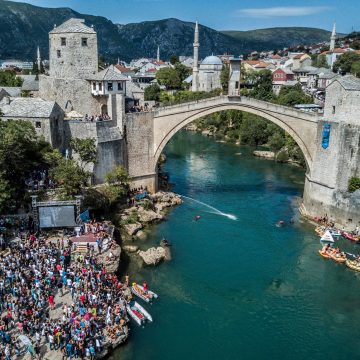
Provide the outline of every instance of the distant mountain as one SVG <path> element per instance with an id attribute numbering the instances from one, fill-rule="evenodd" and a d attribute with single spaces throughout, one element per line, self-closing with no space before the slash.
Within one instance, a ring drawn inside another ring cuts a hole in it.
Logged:
<path id="1" fill-rule="evenodd" d="M 99 42 L 99 53 L 108 61 L 114 61 L 118 58 L 126 61 L 144 56 L 149 57 L 155 57 L 158 45 L 160 46 L 161 58 L 165 60 L 174 54 L 179 55 L 192 55 L 194 24 L 176 19 L 168 19 L 123 25 L 115 24 L 104 17 L 81 14 L 69 8 L 46 8 L 34 6 L 29 4 L 0 0 L 0 59 L 16 58 L 26 60 L 36 59 L 36 46 L 40 46 L 43 59 L 48 57 L 48 32 L 53 29 L 54 23 L 58 25 L 72 17 L 83 18 L 88 25 L 93 25 L 98 34 Z M 230 31 L 220 32 L 204 26 L 200 26 L 200 54 L 202 58 L 212 53 L 216 54 L 229 53 L 237 55 L 257 50 L 269 50 L 291 45 L 305 44 L 328 40 L 331 34 L 325 30 L 304 28 L 280 28 L 249 31 Z"/>
<path id="2" fill-rule="evenodd" d="M 331 32 L 322 29 L 302 27 L 278 27 L 274 28 L 270 28 L 246 31 L 222 31 L 223 34 L 233 37 L 236 40 L 244 47 L 250 47 L 256 43 L 255 47 L 260 47 L 255 50 L 273 49 L 280 49 L 284 47 L 290 47 L 300 45 L 308 45 L 323 42 L 327 42 L 330 40 Z M 338 38 L 344 36 L 343 34 L 338 34 Z"/>

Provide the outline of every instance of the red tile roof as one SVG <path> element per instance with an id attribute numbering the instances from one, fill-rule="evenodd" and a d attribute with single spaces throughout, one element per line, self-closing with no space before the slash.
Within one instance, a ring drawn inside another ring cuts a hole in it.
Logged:
<path id="1" fill-rule="evenodd" d="M 120 71 L 121 73 L 132 72 L 132 70 L 131 69 L 121 65 L 117 64 L 118 65 L 114 65 L 116 69 Z"/>

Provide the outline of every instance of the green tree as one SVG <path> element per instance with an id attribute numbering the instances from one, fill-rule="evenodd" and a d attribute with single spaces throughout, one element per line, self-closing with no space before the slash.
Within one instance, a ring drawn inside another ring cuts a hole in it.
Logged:
<path id="1" fill-rule="evenodd" d="M 37 168 L 47 166 L 45 157 L 47 153 L 52 151 L 51 146 L 42 139 L 37 137 L 34 127 L 30 122 L 21 120 L 10 121 L 0 121 L 0 192 L 3 191 L 0 209 L 1 212 L 14 209 L 23 203 L 26 193 L 24 184 L 31 171 Z M 6 205 L 6 199 L 9 200 Z"/>
<path id="2" fill-rule="evenodd" d="M 350 193 L 355 192 L 355 191 L 360 189 L 360 178 L 356 177 L 351 177 L 349 180 L 348 186 L 348 190 Z"/>
<path id="3" fill-rule="evenodd" d="M 112 205 L 120 200 L 122 196 L 126 194 L 129 182 L 132 180 L 124 167 L 120 165 L 116 167 L 110 172 L 105 176 L 106 184 L 103 189 L 103 192 L 109 201 L 110 205 Z"/>
<path id="4" fill-rule="evenodd" d="M 274 134 L 270 136 L 268 143 L 269 146 L 272 151 L 277 152 L 285 145 L 285 140 L 284 135 L 279 132 L 272 133 Z"/>
<path id="5" fill-rule="evenodd" d="M 95 139 L 91 138 L 79 139 L 81 138 L 75 138 L 71 139 L 70 144 L 71 148 L 78 154 L 80 161 L 81 167 L 83 168 L 87 165 L 91 163 L 95 163 L 96 162 L 97 154 L 97 147 Z"/>
<path id="6" fill-rule="evenodd" d="M 222 68 L 222 70 L 220 76 L 220 81 L 223 89 L 225 93 L 228 93 L 228 87 L 230 72 L 230 68 L 228 64 L 224 64 Z"/>
<path id="7" fill-rule="evenodd" d="M 182 87 L 182 81 L 180 77 L 178 72 L 173 68 L 162 68 L 156 73 L 156 77 L 160 85 L 164 85 L 167 89 L 172 90 L 181 89 Z"/>
<path id="8" fill-rule="evenodd" d="M 0 86 L 15 87 L 19 87 L 22 85 L 23 81 L 19 76 L 18 78 L 16 74 L 14 71 L 10 71 L 4 70 L 5 71 L 0 71 Z"/>
<path id="9" fill-rule="evenodd" d="M 144 97 L 145 101 L 159 101 L 160 99 L 160 91 L 161 93 L 160 87 L 156 84 L 152 84 L 148 86 L 145 89 Z"/>
<path id="10" fill-rule="evenodd" d="M 177 62 L 174 67 L 174 68 L 178 74 L 179 77 L 182 83 L 191 73 L 191 69 L 188 68 L 184 65 L 178 62 Z"/>
<path id="11" fill-rule="evenodd" d="M 355 52 L 351 51 L 347 52 L 346 52 L 338 57 L 333 66 L 333 70 L 336 74 L 338 72 L 345 73 L 349 73 L 351 70 L 352 65 L 356 62 L 360 61 L 360 55 Z"/>
<path id="12" fill-rule="evenodd" d="M 247 73 L 246 76 L 245 82 L 251 84 L 252 88 L 249 93 L 249 96 L 262 100 L 267 101 L 271 101 L 274 97 L 272 89 L 272 72 L 269 70 L 262 70 L 258 71 L 252 71 Z"/>
<path id="13" fill-rule="evenodd" d="M 57 192 L 61 199 L 68 199 L 80 194 L 82 189 L 87 186 L 91 176 L 91 173 L 86 171 L 82 168 L 79 165 L 76 161 L 72 160 L 61 159 L 57 165 L 50 170 L 50 175 L 56 182 L 59 186 Z"/>
<path id="14" fill-rule="evenodd" d="M 302 91 L 301 84 L 297 84 L 294 86 L 283 86 L 280 91 L 279 95 L 277 99 L 277 103 L 287 106 L 293 106 L 297 104 L 303 104 L 312 103 L 313 101 L 312 97 L 307 95 Z"/>
<path id="15" fill-rule="evenodd" d="M 357 40 L 353 41 L 351 44 L 350 42 L 350 47 L 355 50 L 360 50 L 360 40 Z"/>
<path id="16" fill-rule="evenodd" d="M 171 55 L 170 58 L 170 62 L 172 65 L 176 65 L 174 64 L 179 63 L 179 59 L 177 55 Z"/>
<path id="17" fill-rule="evenodd" d="M 351 73 L 357 77 L 360 78 L 360 61 L 357 61 L 353 63 L 351 67 Z"/>
<path id="18" fill-rule="evenodd" d="M 312 65 L 319 68 L 329 68 L 329 66 L 326 60 L 326 56 L 321 54 L 316 56 L 315 57 L 312 62 Z"/>
<path id="19" fill-rule="evenodd" d="M 114 184 L 127 185 L 131 180 L 131 179 L 126 170 L 123 166 L 119 165 L 120 166 L 115 167 L 112 171 L 107 174 L 106 173 L 105 179 L 108 184 Z"/>

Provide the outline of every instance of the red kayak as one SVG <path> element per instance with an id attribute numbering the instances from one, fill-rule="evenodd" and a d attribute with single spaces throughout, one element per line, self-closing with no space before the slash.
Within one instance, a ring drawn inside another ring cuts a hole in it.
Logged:
<path id="1" fill-rule="evenodd" d="M 358 238 L 354 236 L 350 233 L 346 232 L 342 231 L 344 232 L 341 232 L 341 235 L 345 238 L 351 241 L 358 241 Z"/>

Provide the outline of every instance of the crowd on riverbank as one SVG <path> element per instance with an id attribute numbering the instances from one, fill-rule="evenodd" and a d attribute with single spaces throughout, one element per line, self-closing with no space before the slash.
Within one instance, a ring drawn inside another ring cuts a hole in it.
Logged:
<path id="1" fill-rule="evenodd" d="M 28 352 L 34 357 L 42 358 L 45 351 L 60 351 L 65 359 L 74 357 L 92 359 L 97 355 L 103 353 L 108 345 L 128 335 L 126 308 L 126 297 L 123 290 L 128 288 L 118 280 L 116 276 L 108 272 L 106 268 L 90 248 L 83 256 L 77 256 L 74 244 L 70 241 L 53 241 L 30 234 L 23 242 L 19 239 L 0 255 L 0 307 L 2 314 L 0 325 L 0 357 L 9 360 Z M 105 230 L 101 223 L 90 225 L 90 230 L 98 235 Z M 114 245 L 110 238 L 109 249 Z"/>

